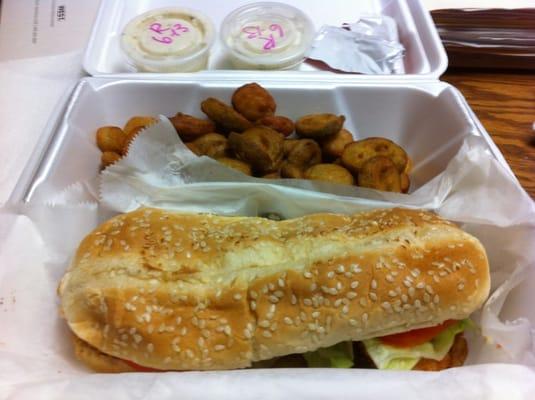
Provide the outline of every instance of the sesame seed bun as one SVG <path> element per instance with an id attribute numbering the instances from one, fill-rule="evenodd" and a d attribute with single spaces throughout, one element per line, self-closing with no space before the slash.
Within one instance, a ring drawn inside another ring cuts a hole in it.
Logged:
<path id="1" fill-rule="evenodd" d="M 284 221 L 273 221 L 261 218 L 187 214 L 155 209 L 141 209 L 110 219 L 83 240 L 59 288 L 63 315 L 75 335 L 102 353 L 147 367 L 165 370 L 206 370 L 246 368 L 253 362 L 288 354 L 307 352 L 348 340 L 356 341 L 436 325 L 448 319 L 463 319 L 479 307 L 488 296 L 490 283 L 488 261 L 480 241 L 430 212 L 404 209 L 378 210 L 351 215 L 317 214 Z"/>

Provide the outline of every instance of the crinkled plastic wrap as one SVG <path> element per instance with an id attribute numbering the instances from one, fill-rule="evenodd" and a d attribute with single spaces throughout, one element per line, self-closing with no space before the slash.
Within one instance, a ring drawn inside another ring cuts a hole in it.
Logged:
<path id="1" fill-rule="evenodd" d="M 396 21 L 387 16 L 368 16 L 360 18 L 357 22 L 340 27 L 323 25 L 316 36 L 308 55 L 309 59 L 318 60 L 323 62 L 333 69 L 345 72 L 368 74 L 396 74 L 403 73 L 403 58 L 405 50 L 403 45 L 399 42 Z"/>
<path id="2" fill-rule="evenodd" d="M 133 142 L 128 155 L 101 175 L 101 201 L 97 204 L 94 181 L 76 183 L 42 203 L 14 204 L 3 209 L 0 218 L 0 399 L 93 399 L 97 397 L 119 399 L 220 399 L 251 398 L 288 399 L 361 398 L 365 399 L 430 397 L 434 399 L 493 398 L 529 398 L 535 391 L 534 310 L 530 300 L 535 289 L 535 206 L 513 177 L 490 153 L 484 141 L 476 137 L 468 138 L 444 171 L 409 196 L 306 181 L 269 181 L 248 177 L 206 158 L 197 158 L 183 145 L 169 122 L 163 117 L 161 122 L 148 129 Z M 209 212 L 231 215 L 253 215 L 275 212 L 287 218 L 323 211 L 350 213 L 373 208 L 401 206 L 428 208 L 457 223 L 465 230 L 478 237 L 487 250 L 491 267 L 492 293 L 484 308 L 472 317 L 480 328 L 469 333 L 469 357 L 465 366 L 436 373 L 365 370 L 285 369 L 201 372 L 139 373 L 107 375 L 91 373 L 74 358 L 68 329 L 58 313 L 57 285 L 79 241 L 101 221 L 117 212 L 129 211 L 144 205 L 194 212 Z"/>

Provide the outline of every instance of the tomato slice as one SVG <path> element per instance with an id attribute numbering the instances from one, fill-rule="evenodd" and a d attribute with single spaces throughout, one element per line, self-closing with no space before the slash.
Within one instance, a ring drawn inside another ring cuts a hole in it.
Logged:
<path id="1" fill-rule="evenodd" d="M 417 329 L 406 332 L 386 336 L 378 338 L 385 344 L 396 347 L 411 347 L 419 345 L 429 341 L 450 326 L 453 325 L 459 321 L 453 320 L 447 320 L 439 325 L 427 328 Z"/>
<path id="2" fill-rule="evenodd" d="M 131 361 L 122 359 L 122 360 L 137 371 L 142 372 L 161 372 L 162 370 L 152 368 L 143 366 L 140 365 Z"/>

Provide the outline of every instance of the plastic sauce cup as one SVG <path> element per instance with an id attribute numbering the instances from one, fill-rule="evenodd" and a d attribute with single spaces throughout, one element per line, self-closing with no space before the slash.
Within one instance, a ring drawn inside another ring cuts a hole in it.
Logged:
<path id="1" fill-rule="evenodd" d="M 272 2 L 260 2 L 246 5 L 237 9 L 228 15 L 222 23 L 221 32 L 221 39 L 229 55 L 233 66 L 240 69 L 290 69 L 303 61 L 306 53 L 310 47 L 314 38 L 315 32 L 314 26 L 310 18 L 299 9 L 282 3 Z"/>
<path id="2" fill-rule="evenodd" d="M 184 8 L 168 7 L 149 11 L 138 16 L 128 22 L 121 35 L 121 47 L 130 64 L 140 71 L 155 72 L 190 72 L 205 69 L 207 65 L 210 50 L 215 36 L 213 24 L 208 17 L 194 10 Z"/>

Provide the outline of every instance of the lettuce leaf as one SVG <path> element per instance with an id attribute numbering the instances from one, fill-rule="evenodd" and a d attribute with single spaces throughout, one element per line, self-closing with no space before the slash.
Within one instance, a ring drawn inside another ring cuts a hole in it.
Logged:
<path id="1" fill-rule="evenodd" d="M 313 352 L 304 353 L 303 355 L 309 367 L 314 368 L 350 368 L 354 365 L 353 358 L 353 351 L 352 342 L 344 342 L 325 348 L 321 348 Z"/>
<path id="2" fill-rule="evenodd" d="M 380 339 L 375 339 L 364 340 L 363 343 L 369 355 L 374 362 L 378 369 L 410 370 L 416 365 L 421 358 L 426 358 L 436 360 L 442 360 L 452 347 L 456 335 L 464 331 L 466 327 L 470 324 L 469 320 L 462 320 L 446 329 L 436 336 L 430 341 L 410 348 L 406 348 L 390 346 L 382 343 Z"/>

